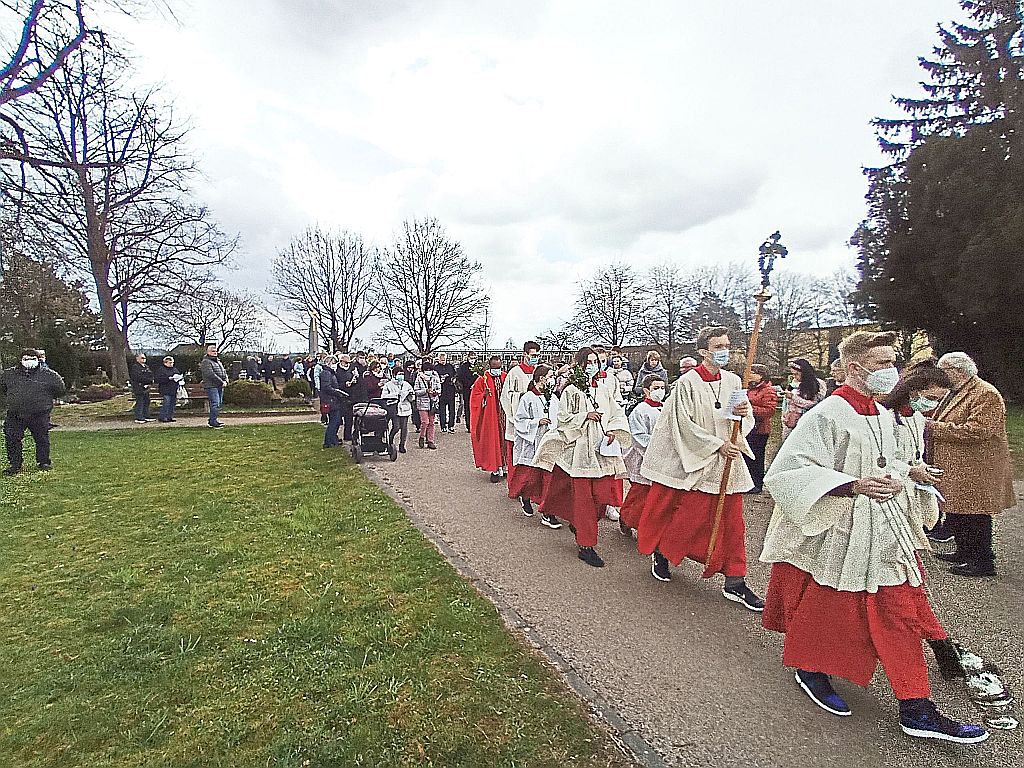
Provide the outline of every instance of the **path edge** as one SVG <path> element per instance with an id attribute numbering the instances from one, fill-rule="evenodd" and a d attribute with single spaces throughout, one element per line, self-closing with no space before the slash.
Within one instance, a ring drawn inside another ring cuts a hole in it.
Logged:
<path id="1" fill-rule="evenodd" d="M 493 605 L 509 630 L 527 643 L 545 659 L 559 674 L 572 691 L 580 698 L 600 724 L 606 727 L 612 740 L 623 753 L 644 768 L 669 768 L 660 752 L 625 721 L 613 705 L 590 686 L 575 669 L 569 661 L 550 645 L 536 629 L 528 623 L 510 603 L 495 589 L 437 532 L 399 495 L 399 491 L 366 466 L 361 466 L 362 474 L 399 506 L 413 525 L 470 585 Z"/>

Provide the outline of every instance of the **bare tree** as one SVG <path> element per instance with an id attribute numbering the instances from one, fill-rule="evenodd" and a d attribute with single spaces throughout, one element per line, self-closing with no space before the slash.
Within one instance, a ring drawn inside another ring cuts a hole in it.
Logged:
<path id="1" fill-rule="evenodd" d="M 578 330 L 570 322 L 559 328 L 551 328 L 535 335 L 536 340 L 545 350 L 574 351 L 582 345 L 582 338 Z"/>
<path id="2" fill-rule="evenodd" d="M 638 329 L 638 341 L 659 350 L 666 360 L 675 360 L 681 351 L 681 347 L 684 342 L 693 338 L 692 318 L 700 299 L 700 294 L 693 278 L 682 273 L 677 266 L 666 262 L 653 268 L 646 286 L 647 299 Z"/>
<path id="3" fill-rule="evenodd" d="M 162 104 L 157 91 L 133 92 L 126 86 L 127 61 L 102 37 L 90 37 L 65 60 L 64 65 L 35 92 L 33 98 L 13 101 L 16 117 L 25 130 L 32 155 L 55 159 L 55 165 L 33 165 L 33 177 L 23 188 L 30 214 L 56 238 L 61 240 L 77 265 L 89 271 L 95 285 L 114 382 L 127 380 L 127 340 L 118 324 L 111 282 L 111 272 L 119 236 L 142 209 L 181 198 L 187 191 L 186 182 L 194 171 L 193 161 L 185 154 L 184 139 L 187 131 L 174 119 L 173 112 Z M 19 183 L 9 175 L 8 183 Z"/>
<path id="4" fill-rule="evenodd" d="M 237 246 L 238 238 L 226 235 L 212 219 L 208 209 L 176 200 L 167 200 L 130 212 L 112 238 L 111 249 L 113 254 L 109 279 L 118 324 L 123 335 L 130 340 L 130 330 L 137 323 L 162 314 L 188 294 L 201 289 L 213 280 L 207 268 L 228 263 Z"/>
<path id="5" fill-rule="evenodd" d="M 330 233 L 313 226 L 295 238 L 273 263 L 273 280 L 267 292 L 278 301 L 277 319 L 290 331 L 305 337 L 311 317 L 315 319 L 320 330 L 322 344 L 329 351 L 344 351 L 348 349 L 356 333 L 376 312 L 375 292 L 377 287 L 378 259 L 376 251 L 365 244 L 359 235 L 345 231 Z"/>
<path id="6" fill-rule="evenodd" d="M 814 277 L 797 272 L 779 271 L 774 276 L 772 282 L 774 297 L 765 307 L 766 318 L 762 335 L 764 343 L 762 348 L 765 359 L 781 368 L 787 363 L 793 353 L 793 343 L 802 334 L 808 334 L 810 329 L 814 329 L 821 315 L 823 292 L 822 282 Z"/>
<path id="7" fill-rule="evenodd" d="M 576 302 L 576 311 L 572 323 L 583 338 L 614 346 L 620 346 L 631 340 L 636 334 L 638 321 L 642 314 L 645 288 L 640 282 L 630 264 L 615 263 L 597 271 L 594 276 L 580 285 L 580 292 Z"/>
<path id="8" fill-rule="evenodd" d="M 211 285 L 184 293 L 177 302 L 170 306 L 160 315 L 147 320 L 147 325 L 156 336 L 169 345 L 180 343 L 192 343 L 202 346 L 213 342 L 225 350 L 244 350 L 261 346 L 266 325 L 266 317 L 262 301 L 252 294 L 232 292 L 216 284 Z"/>
<path id="9" fill-rule="evenodd" d="M 477 326 L 477 319 L 488 303 L 486 295 L 477 280 L 482 265 L 465 256 L 459 242 L 449 238 L 436 218 L 405 221 L 401 233 L 383 255 L 379 275 L 379 294 L 387 341 L 422 355 L 428 354 L 438 347 L 460 344 L 472 335 Z"/>

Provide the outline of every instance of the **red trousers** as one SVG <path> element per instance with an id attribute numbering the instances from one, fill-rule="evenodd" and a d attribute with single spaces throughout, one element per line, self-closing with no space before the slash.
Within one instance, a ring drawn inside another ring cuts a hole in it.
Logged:
<path id="1" fill-rule="evenodd" d="M 650 486 L 638 483 L 631 483 L 629 491 L 620 509 L 620 521 L 631 529 L 637 529 L 643 512 L 648 495 L 650 490 Z"/>
<path id="2" fill-rule="evenodd" d="M 637 526 L 639 552 L 648 555 L 657 550 L 676 566 L 686 558 L 705 564 L 704 579 L 721 572 L 724 576 L 745 576 L 747 568 L 742 494 L 730 494 L 725 497 L 725 505 L 711 562 L 705 562 L 718 499 L 717 495 L 694 491 L 682 491 L 654 483 L 648 492 L 643 513 Z"/>
<path id="3" fill-rule="evenodd" d="M 603 516 L 606 506 L 621 503 L 622 491 L 622 482 L 611 476 L 596 478 L 573 478 L 556 465 L 550 474 L 548 487 L 540 508 L 541 514 L 551 514 L 564 520 L 575 527 L 577 545 L 593 547 L 597 544 L 598 520 Z"/>
<path id="4" fill-rule="evenodd" d="M 513 494 L 514 475 L 517 468 L 513 464 L 513 455 L 514 441 L 504 440 L 504 454 L 507 477 L 508 495 L 510 499 L 514 499 L 518 498 L 519 494 Z"/>
<path id="5" fill-rule="evenodd" d="M 866 687 L 880 661 L 897 699 L 929 698 L 930 689 L 922 645 L 922 639 L 939 640 L 948 636 L 932 612 L 924 589 L 906 584 L 878 588 L 877 593 L 840 591 L 817 584 L 809 574 L 787 563 L 774 563 L 772 570 L 762 621 L 765 628 L 785 633 L 783 662 L 786 666 L 840 677 Z"/>
<path id="6" fill-rule="evenodd" d="M 552 474 L 537 467 L 526 465 L 516 465 L 514 474 L 509 466 L 508 490 L 510 498 L 523 498 L 542 503 Z"/>

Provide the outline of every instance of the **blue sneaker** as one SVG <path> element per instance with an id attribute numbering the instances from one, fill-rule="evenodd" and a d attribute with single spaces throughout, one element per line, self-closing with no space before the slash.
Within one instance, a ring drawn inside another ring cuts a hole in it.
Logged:
<path id="1" fill-rule="evenodd" d="M 958 722 L 938 712 L 933 702 L 928 699 L 900 701 L 900 724 L 903 732 L 913 737 L 942 740 L 960 744 L 973 744 L 983 742 L 989 737 L 989 733 L 981 726 Z"/>
<path id="2" fill-rule="evenodd" d="M 822 673 L 805 671 L 797 669 L 795 673 L 795 678 L 799 686 L 817 706 L 837 716 L 850 716 L 852 712 L 849 706 L 834 690 L 831 684 L 829 676 Z"/>

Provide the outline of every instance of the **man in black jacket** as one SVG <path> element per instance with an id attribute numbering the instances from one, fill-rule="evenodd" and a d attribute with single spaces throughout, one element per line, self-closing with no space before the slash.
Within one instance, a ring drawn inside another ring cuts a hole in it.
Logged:
<path id="1" fill-rule="evenodd" d="M 30 432 L 34 440 L 37 465 L 42 471 L 51 469 L 49 432 L 50 416 L 55 399 L 66 391 L 65 383 L 57 373 L 48 368 L 40 368 L 37 350 L 25 349 L 22 354 L 19 364 L 0 373 L 0 395 L 6 400 L 8 408 L 4 425 L 5 446 L 10 466 L 3 471 L 5 475 L 14 475 L 21 470 L 23 463 L 23 443 L 25 432 Z"/>
<path id="2" fill-rule="evenodd" d="M 335 371 L 337 361 L 332 355 L 322 361 L 318 384 L 321 406 L 327 406 L 329 410 L 323 445 L 324 449 L 339 446 L 338 430 L 342 420 L 343 411 L 346 401 L 350 402 L 350 398 L 340 387 L 338 377 Z M 348 409 L 351 414 L 351 404 Z"/>
<path id="3" fill-rule="evenodd" d="M 477 375 L 474 370 L 476 363 L 476 354 L 471 352 L 468 356 L 466 360 L 461 363 L 458 369 L 456 380 L 458 390 L 463 402 L 463 410 L 467 431 L 469 431 L 469 421 L 470 415 L 469 400 L 472 387 L 475 382 Z"/>
<path id="4" fill-rule="evenodd" d="M 335 371 L 338 389 L 343 395 L 341 399 L 341 408 L 342 420 L 344 425 L 343 438 L 346 442 L 351 441 L 353 425 L 353 405 L 355 393 L 359 383 L 360 375 L 357 369 L 353 367 L 351 357 L 343 352 L 338 359 L 338 365 Z"/>
<path id="5" fill-rule="evenodd" d="M 154 383 L 154 374 L 147 364 L 147 359 L 145 353 L 138 353 L 129 367 L 129 380 L 135 401 L 134 412 L 136 424 L 143 424 L 150 421 L 150 395 L 148 387 Z"/>
<path id="6" fill-rule="evenodd" d="M 162 365 L 155 370 L 154 375 L 158 392 L 161 397 L 161 406 L 158 420 L 162 423 L 175 422 L 174 415 L 179 387 L 185 379 L 174 364 L 174 358 L 168 355 L 163 358 Z"/>
<path id="7" fill-rule="evenodd" d="M 441 379 L 441 389 L 439 405 L 439 419 L 442 432 L 454 432 L 454 426 L 456 415 L 456 368 L 448 361 L 446 352 L 440 352 L 437 356 L 437 361 L 435 369 Z"/>
<path id="8" fill-rule="evenodd" d="M 219 359 L 219 351 L 216 345 L 207 345 L 206 355 L 200 363 L 200 371 L 201 383 L 207 394 L 209 411 L 208 426 L 214 429 L 219 429 L 225 427 L 219 420 L 219 410 L 223 402 L 223 392 L 228 383 L 228 374 Z"/>

